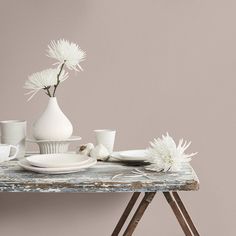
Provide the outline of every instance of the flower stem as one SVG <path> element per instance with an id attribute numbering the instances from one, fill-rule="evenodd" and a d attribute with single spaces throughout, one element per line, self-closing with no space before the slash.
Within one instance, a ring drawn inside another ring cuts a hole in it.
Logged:
<path id="1" fill-rule="evenodd" d="M 55 93 L 57 88 L 60 83 L 60 76 L 66 61 L 64 61 L 64 62 L 61 66 L 60 70 L 57 76 L 57 83 L 58 84 L 54 85 L 53 97 L 55 97 Z"/>
<path id="2" fill-rule="evenodd" d="M 50 85 L 49 87 L 45 87 L 44 90 L 48 91 L 46 93 L 50 98 L 51 96 L 50 89 Z"/>

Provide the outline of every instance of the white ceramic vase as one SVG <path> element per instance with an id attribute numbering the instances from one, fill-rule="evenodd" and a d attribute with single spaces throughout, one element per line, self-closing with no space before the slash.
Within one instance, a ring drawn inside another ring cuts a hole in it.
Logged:
<path id="1" fill-rule="evenodd" d="M 61 110 L 57 102 L 57 101 L 56 97 L 51 97 L 45 110 L 41 116 L 39 118 L 33 125 L 33 135 L 35 139 L 40 140 L 64 140 L 68 138 L 72 135 L 73 131 L 73 127 L 70 121 L 69 120 Z"/>

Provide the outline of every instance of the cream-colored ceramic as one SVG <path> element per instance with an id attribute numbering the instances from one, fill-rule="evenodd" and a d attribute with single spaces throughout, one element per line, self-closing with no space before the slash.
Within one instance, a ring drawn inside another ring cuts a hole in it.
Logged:
<path id="1" fill-rule="evenodd" d="M 113 150 L 115 139 L 116 131 L 114 130 L 104 129 L 100 129 L 98 130 L 94 130 L 95 134 L 96 141 L 96 145 L 97 145 L 101 144 L 105 146 L 109 152 L 109 154 L 113 152 Z"/>
<path id="2" fill-rule="evenodd" d="M 0 163 L 8 160 L 12 160 L 12 159 L 16 158 L 17 154 L 18 154 L 19 148 L 16 146 L 5 144 L 0 144 Z M 12 156 L 11 154 L 11 150 L 13 150 L 14 154 Z"/>
<path id="3" fill-rule="evenodd" d="M 149 159 L 146 155 L 146 150 L 144 149 L 141 149 L 137 150 L 130 150 L 117 152 L 113 152 L 110 156 L 111 157 L 121 161 L 128 162 L 141 162 L 148 161 Z"/>
<path id="4" fill-rule="evenodd" d="M 40 153 L 43 154 L 49 154 L 60 153 L 64 153 L 68 152 L 68 150 L 70 143 L 82 140 L 80 136 L 71 136 L 70 138 L 62 140 L 55 140 L 57 141 L 49 140 L 42 140 L 28 139 L 26 140 L 27 142 L 36 143 L 39 145 Z"/>
<path id="5" fill-rule="evenodd" d="M 45 168 L 37 167 L 30 165 L 30 163 L 25 159 L 21 160 L 18 162 L 19 166 L 20 166 L 25 169 L 31 171 L 44 174 L 62 174 L 78 172 L 90 167 L 96 164 L 97 162 L 97 160 L 93 158 L 90 158 L 88 162 L 82 165 L 70 167 L 65 167 L 49 168 Z"/>
<path id="6" fill-rule="evenodd" d="M 67 139 L 71 136 L 73 132 L 73 128 L 71 123 L 69 120 L 62 111 L 58 105 L 56 97 L 50 97 L 49 100 L 48 104 L 44 112 L 43 113 L 34 124 L 33 127 L 33 135 L 35 139 L 40 140 L 58 140 Z"/>
<path id="7" fill-rule="evenodd" d="M 45 154 L 41 155 L 33 155 L 25 158 L 31 165 L 38 167 L 47 168 L 68 167 L 77 166 L 82 165 L 88 162 L 91 158 L 88 157 L 88 156 L 76 154 Z"/>
<path id="8" fill-rule="evenodd" d="M 18 146 L 19 150 L 17 156 L 15 156 L 19 159 L 23 158 L 25 154 L 25 148 L 26 132 L 26 128 L 27 122 L 24 120 L 6 120 L 4 121 L 0 121 L 1 135 L 1 143 L 6 144 L 10 144 L 16 146 Z M 13 154 L 13 152 L 10 153 Z"/>

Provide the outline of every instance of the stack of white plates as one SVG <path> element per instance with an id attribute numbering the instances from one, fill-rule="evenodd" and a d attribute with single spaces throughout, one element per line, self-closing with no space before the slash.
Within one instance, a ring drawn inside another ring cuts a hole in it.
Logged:
<path id="1" fill-rule="evenodd" d="M 147 155 L 147 150 L 145 149 L 139 149 L 137 150 L 130 150 L 117 152 L 113 152 L 111 155 L 111 157 L 120 161 L 130 163 L 138 163 L 147 162 L 149 161 L 149 157 Z"/>
<path id="2" fill-rule="evenodd" d="M 27 170 L 45 174 L 61 174 L 77 172 L 83 170 L 96 164 L 96 159 L 84 155 L 76 154 L 45 154 L 41 155 L 34 155 L 27 157 L 24 159 L 19 161 L 18 164 L 23 168 Z"/>

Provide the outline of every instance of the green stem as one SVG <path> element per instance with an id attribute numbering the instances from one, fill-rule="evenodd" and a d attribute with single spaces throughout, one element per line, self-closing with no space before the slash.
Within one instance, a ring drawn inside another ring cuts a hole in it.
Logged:
<path id="1" fill-rule="evenodd" d="M 61 74 L 66 61 L 64 61 L 64 62 L 61 66 L 60 70 L 57 76 L 57 83 L 58 84 L 54 85 L 53 97 L 55 97 L 56 90 L 58 86 L 60 83 L 60 76 Z"/>

